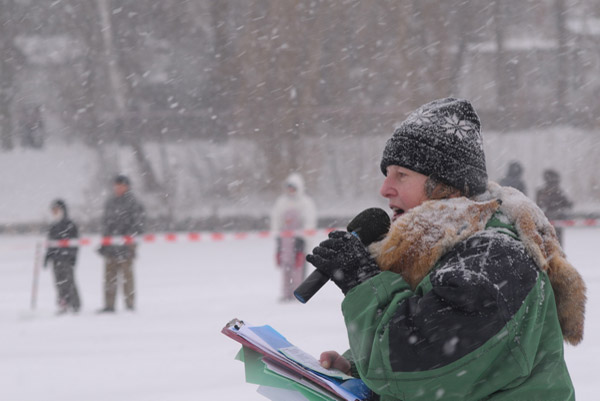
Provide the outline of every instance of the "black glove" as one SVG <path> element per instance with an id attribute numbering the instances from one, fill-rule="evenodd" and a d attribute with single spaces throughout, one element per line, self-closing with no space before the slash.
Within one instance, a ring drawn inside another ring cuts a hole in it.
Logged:
<path id="1" fill-rule="evenodd" d="M 107 246 L 103 245 L 97 249 L 98 254 L 99 254 L 104 257 L 108 256 L 107 255 Z"/>
<path id="2" fill-rule="evenodd" d="M 329 238 L 313 249 L 313 254 L 309 254 L 306 258 L 308 262 L 312 264 L 322 273 L 327 276 L 346 294 L 357 285 L 378 274 L 380 270 L 375 261 L 362 243 L 359 238 L 347 232 L 341 231 L 335 231 L 329 234 Z"/>

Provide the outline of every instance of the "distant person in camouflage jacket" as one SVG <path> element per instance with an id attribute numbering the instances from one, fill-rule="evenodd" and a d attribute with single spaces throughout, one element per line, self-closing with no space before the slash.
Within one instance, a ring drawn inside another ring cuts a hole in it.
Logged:
<path id="1" fill-rule="evenodd" d="M 545 185 L 539 189 L 536 194 L 536 202 L 550 221 L 566 219 L 568 210 L 572 208 L 573 204 L 568 198 L 560 187 L 560 177 L 559 173 L 551 169 L 546 169 L 543 174 Z M 562 227 L 555 227 L 557 236 L 561 244 L 563 243 Z"/>
<path id="2" fill-rule="evenodd" d="M 145 215 L 143 206 L 139 203 L 131 190 L 131 184 L 129 178 L 123 175 L 118 175 L 114 181 L 113 189 L 114 195 L 106 202 L 102 222 L 102 236 L 107 237 L 123 236 L 134 237 L 143 233 Z M 122 277 L 125 302 L 126 308 L 131 311 L 135 309 L 135 292 L 133 262 L 136 255 L 136 243 L 121 243 L 104 245 L 98 250 L 105 259 L 105 270 L 104 287 L 105 301 L 104 308 L 98 312 L 105 313 L 114 312 L 119 276 Z"/>

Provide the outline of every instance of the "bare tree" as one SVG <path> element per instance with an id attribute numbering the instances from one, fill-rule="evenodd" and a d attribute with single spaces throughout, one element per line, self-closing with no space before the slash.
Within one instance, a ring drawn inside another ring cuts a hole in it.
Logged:
<path id="1" fill-rule="evenodd" d="M 85 142 L 94 147 L 98 147 L 100 143 L 108 141 L 101 128 L 103 124 L 103 115 L 102 99 L 111 94 L 106 90 L 106 86 L 102 72 L 102 63 L 98 62 L 103 58 L 102 26 L 97 2 L 81 2 L 71 0 L 67 21 L 67 31 L 80 40 L 84 52 L 81 58 L 81 75 L 76 78 L 82 88 L 81 97 L 73 101 L 79 101 L 77 105 L 77 114 L 80 121 L 81 133 Z"/>
<path id="2" fill-rule="evenodd" d="M 494 0 L 494 21 L 495 54 L 496 79 L 495 83 L 498 108 L 502 112 L 508 111 L 510 103 L 508 91 L 506 73 L 507 57 L 505 49 L 505 24 L 504 13 L 505 15 L 504 2 L 501 0 Z"/>
<path id="3" fill-rule="evenodd" d="M 296 125 L 298 121 L 298 108 L 291 105 L 297 102 L 298 89 L 294 86 L 297 80 L 298 69 L 295 64 L 300 57 L 293 36 L 299 33 L 294 23 L 294 7 L 283 6 L 281 2 L 269 0 L 255 0 L 249 4 L 247 11 L 248 17 L 243 34 L 238 34 L 235 42 L 238 61 L 245 67 L 239 75 L 243 81 L 237 93 L 244 107 L 240 109 L 240 117 L 244 117 L 248 123 L 244 124 L 246 135 L 250 135 L 258 141 L 268 164 L 268 171 L 273 175 L 265 180 L 265 187 L 271 190 L 278 188 L 280 183 L 290 171 L 297 169 L 297 157 L 294 139 L 298 132 Z"/>
<path id="4" fill-rule="evenodd" d="M 557 42 L 556 53 L 557 66 L 556 107 L 556 112 L 559 119 L 568 118 L 569 112 L 569 105 L 567 96 L 568 86 L 568 79 L 569 75 L 568 70 L 569 58 L 570 50 L 567 42 L 568 36 L 566 25 L 566 9 L 565 0 L 554 0 L 554 15 L 556 23 L 557 33 Z"/>
<path id="5" fill-rule="evenodd" d="M 474 9 L 471 7 L 460 7 L 460 3 L 458 4 L 452 4 L 456 9 L 454 26 L 456 27 L 457 32 L 455 41 L 457 49 L 454 59 L 451 63 L 449 74 L 450 86 L 450 94 L 458 95 L 459 91 L 459 81 L 461 70 L 464 64 L 466 55 L 471 44 L 472 26 L 475 21 Z"/>
<path id="6" fill-rule="evenodd" d="M 131 89 L 131 80 L 126 80 L 123 76 L 129 76 L 128 72 L 135 73 L 132 67 L 124 60 L 123 54 L 137 48 L 137 38 L 135 30 L 127 35 L 115 38 L 113 28 L 111 0 L 96 0 L 102 28 L 103 45 L 112 97 L 114 101 L 113 114 L 117 139 L 131 145 L 142 174 L 144 187 L 148 191 L 158 191 L 161 187 L 155 175 L 149 158 L 146 154 L 141 143 L 142 137 L 140 133 L 129 133 L 129 115 L 132 99 L 130 95 Z M 115 43 L 123 44 L 123 48 L 116 47 Z M 122 70 L 128 71 L 123 75 Z"/>
<path id="7" fill-rule="evenodd" d="M 15 76 L 20 63 L 19 58 L 19 53 L 15 46 L 16 31 L 19 24 L 13 19 L 16 14 L 14 0 L 1 0 L 0 5 L 0 53 L 2 56 L 0 58 L 0 137 L 1 147 L 6 150 L 12 149 L 14 145 L 13 138 L 14 125 L 12 114 L 12 107 L 15 91 Z"/>

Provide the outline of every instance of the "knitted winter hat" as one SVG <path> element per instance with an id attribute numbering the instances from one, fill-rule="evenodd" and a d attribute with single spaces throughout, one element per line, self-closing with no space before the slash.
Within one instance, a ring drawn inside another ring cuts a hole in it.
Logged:
<path id="1" fill-rule="evenodd" d="M 431 177 L 461 190 L 466 196 L 473 196 L 485 191 L 488 180 L 482 141 L 480 133 L 480 120 L 469 100 L 446 98 L 433 101 L 422 106 L 413 112 L 400 125 L 386 144 L 381 163 L 381 169 L 385 176 L 389 165 L 398 165 Z"/>
<path id="2" fill-rule="evenodd" d="M 560 181 L 560 176 L 558 172 L 554 170 L 550 169 L 546 169 L 543 173 L 543 177 L 545 182 L 549 184 L 558 184 Z"/>
<path id="3" fill-rule="evenodd" d="M 517 161 L 513 161 L 509 164 L 508 171 L 508 175 L 511 176 L 520 176 L 523 172 L 523 168 L 521 164 Z"/>
<path id="4" fill-rule="evenodd" d="M 51 209 L 58 208 L 62 210 L 65 215 L 67 214 L 67 207 L 65 201 L 61 199 L 55 199 L 51 204 Z"/>
<path id="5" fill-rule="evenodd" d="M 116 184 L 123 184 L 129 186 L 131 186 L 131 183 L 128 177 L 122 174 L 120 174 L 115 177 L 114 182 Z"/>

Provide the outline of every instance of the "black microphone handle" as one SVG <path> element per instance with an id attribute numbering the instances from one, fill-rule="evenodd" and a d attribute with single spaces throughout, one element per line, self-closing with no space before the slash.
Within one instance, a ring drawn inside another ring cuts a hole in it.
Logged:
<path id="1" fill-rule="evenodd" d="M 379 208 L 369 208 L 358 214 L 347 226 L 347 231 L 358 238 L 366 246 L 378 240 L 388 232 L 390 225 L 390 219 L 386 212 Z M 300 285 L 294 292 L 295 297 L 302 303 L 305 303 L 329 281 L 329 278 L 317 270 L 314 270 Z"/>
<path id="2" fill-rule="evenodd" d="M 302 303 L 305 303 L 325 285 L 329 281 L 329 277 L 323 274 L 319 270 L 315 270 L 298 286 L 294 292 L 295 297 Z"/>
<path id="3" fill-rule="evenodd" d="M 329 277 L 323 274 L 319 271 L 315 269 L 294 291 L 294 295 L 301 303 L 305 303 L 309 300 L 329 281 Z M 350 233 L 360 239 L 359 235 L 353 231 Z"/>

